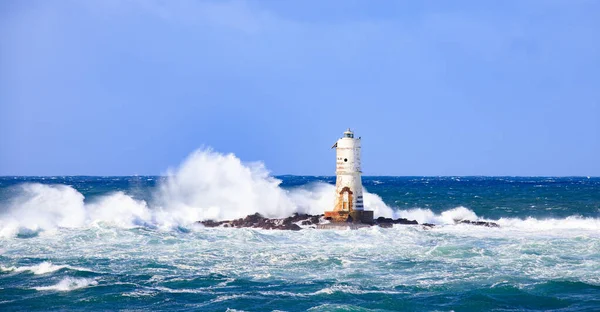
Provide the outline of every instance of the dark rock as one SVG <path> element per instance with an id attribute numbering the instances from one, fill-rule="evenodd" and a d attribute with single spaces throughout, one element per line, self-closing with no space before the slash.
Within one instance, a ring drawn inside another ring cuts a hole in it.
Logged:
<path id="1" fill-rule="evenodd" d="M 375 220 L 375 223 L 380 224 L 401 224 L 412 225 L 416 225 L 419 223 L 418 222 L 414 220 L 410 220 L 403 218 L 396 219 L 381 217 L 380 217 Z"/>
<path id="2" fill-rule="evenodd" d="M 272 219 L 266 218 L 258 213 L 246 216 L 246 217 L 228 221 L 213 221 L 215 220 L 197 221 L 207 227 L 213 228 L 216 227 L 255 228 L 285 230 L 290 230 L 297 231 L 303 229 L 298 224 L 305 226 L 316 226 L 320 224 L 322 215 L 312 215 L 295 213 L 289 217 L 281 219 Z M 419 225 L 417 221 L 403 218 L 393 219 L 392 218 L 378 217 L 372 225 L 378 225 L 383 228 L 392 228 L 393 224 L 414 225 Z M 462 220 L 456 222 L 459 224 L 468 224 L 477 226 L 494 227 L 499 227 L 498 223 L 483 221 L 478 221 Z M 435 224 L 425 223 L 423 225 L 426 229 L 435 227 Z"/>
<path id="3" fill-rule="evenodd" d="M 318 222 L 318 216 L 314 216 L 306 214 L 302 214 L 294 213 L 293 215 L 284 219 L 284 224 L 290 224 L 295 223 L 308 219 L 315 217 L 317 217 L 317 224 Z"/>
<path id="4" fill-rule="evenodd" d="M 296 224 L 291 224 L 289 228 L 287 229 L 294 231 L 298 231 L 302 229 L 301 227 Z"/>
<path id="5" fill-rule="evenodd" d="M 297 213 L 289 217 L 281 219 L 271 219 L 267 218 L 256 212 L 255 214 L 249 215 L 243 218 L 227 221 L 215 221 L 211 220 L 201 221 L 197 222 L 207 227 L 217 227 L 221 226 L 225 227 L 246 228 L 279 229 L 277 230 L 290 230 L 297 231 L 303 229 L 296 223 L 300 223 L 303 225 L 317 225 L 320 221 L 320 215 L 297 214 Z"/>
<path id="6" fill-rule="evenodd" d="M 312 224 L 316 224 L 315 225 L 320 223 L 320 217 L 323 216 L 323 215 L 319 216 L 311 216 L 309 220 Z"/>
<path id="7" fill-rule="evenodd" d="M 494 227 L 500 227 L 498 224 L 493 222 L 479 221 L 462 220 L 457 223 L 462 224 L 468 224 L 477 226 Z"/>
<path id="8" fill-rule="evenodd" d="M 217 227 L 221 225 L 222 224 L 221 222 L 217 222 L 212 220 L 208 220 L 204 221 L 198 222 L 202 224 L 206 227 Z"/>
<path id="9" fill-rule="evenodd" d="M 256 224 L 262 221 L 264 221 L 265 218 L 259 213 L 256 213 L 252 215 L 249 215 L 245 218 L 242 220 L 247 224 Z"/>
<path id="10" fill-rule="evenodd" d="M 423 223 L 422 225 L 424 230 L 428 230 L 433 228 L 434 226 L 435 228 L 435 224 L 427 223 Z"/>
<path id="11" fill-rule="evenodd" d="M 380 224 L 385 223 L 394 223 L 394 220 L 392 218 L 378 217 L 375 221 Z"/>
<path id="12" fill-rule="evenodd" d="M 418 222 L 415 220 L 409 220 L 404 218 L 400 218 L 393 221 L 395 222 L 393 223 L 398 224 L 416 225 L 418 225 Z"/>

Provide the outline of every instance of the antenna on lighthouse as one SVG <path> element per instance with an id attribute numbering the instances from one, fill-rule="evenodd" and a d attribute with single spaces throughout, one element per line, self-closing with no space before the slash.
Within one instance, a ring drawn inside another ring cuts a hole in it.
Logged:
<path id="1" fill-rule="evenodd" d="M 350 128 L 348 128 L 344 133 L 344 137 L 353 138 L 354 136 L 354 135 Z"/>

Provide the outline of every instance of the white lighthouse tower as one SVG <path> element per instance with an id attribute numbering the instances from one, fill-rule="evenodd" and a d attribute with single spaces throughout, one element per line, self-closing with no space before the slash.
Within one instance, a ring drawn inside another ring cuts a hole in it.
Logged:
<path id="1" fill-rule="evenodd" d="M 333 211 L 325 211 L 325 217 L 336 222 L 350 222 L 373 223 L 373 212 L 364 210 L 363 194 L 361 176 L 361 138 L 355 138 L 352 131 L 348 129 L 332 148 L 336 148 L 336 193 L 334 207 Z"/>

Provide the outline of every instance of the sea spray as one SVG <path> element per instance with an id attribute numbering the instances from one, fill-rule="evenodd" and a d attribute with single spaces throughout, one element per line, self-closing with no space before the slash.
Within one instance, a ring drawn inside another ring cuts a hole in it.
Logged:
<path id="1" fill-rule="evenodd" d="M 194 152 L 177 168 L 168 171 L 166 180 L 160 187 L 156 200 L 164 210 L 162 222 L 171 222 L 175 224 L 185 224 L 198 220 L 220 220 L 240 218 L 257 212 L 267 217 L 276 218 L 287 217 L 294 213 L 321 214 L 333 205 L 335 188 L 333 185 L 319 182 L 288 190 L 280 188 L 281 180 L 273 177 L 262 162 L 245 163 L 232 154 L 222 154 L 209 149 L 202 149 Z M 393 211 L 377 194 L 365 193 L 365 205 L 375 212 L 376 216 L 393 217 Z"/>
<path id="2" fill-rule="evenodd" d="M 86 219 L 86 211 L 84 203 L 84 196 L 79 192 L 70 186 L 64 185 L 48 185 L 33 183 L 27 183 L 18 186 L 19 191 L 17 196 L 10 199 L 3 209 L 0 216 L 0 236 L 11 236 L 17 233 L 34 233 L 43 230 L 50 230 L 59 227 L 78 227 L 83 225 Z"/>
<path id="3" fill-rule="evenodd" d="M 278 218 L 286 217 L 296 213 L 321 214 L 333 204 L 335 187 L 326 183 L 315 183 L 289 190 L 280 187 L 281 181 L 271 176 L 265 165 L 259 162 L 245 163 L 232 154 L 222 154 L 209 149 L 202 149 L 194 152 L 185 159 L 180 166 L 167 172 L 166 178 L 157 188 L 150 204 L 143 200 L 136 199 L 122 191 L 117 191 L 86 201 L 83 195 L 70 185 L 51 185 L 35 183 L 26 183 L 18 186 L 19 190 L 17 197 L 12 199 L 8 209 L 0 213 L 0 236 L 28 235 L 64 227 L 80 227 L 96 224 L 121 227 L 131 227 L 149 225 L 168 229 L 180 226 L 188 226 L 197 221 L 206 220 L 222 220 L 240 218 L 257 212 L 267 217 Z M 394 211 L 377 195 L 365 191 L 365 206 L 375 211 L 375 216 L 394 217 Z"/>
<path id="4" fill-rule="evenodd" d="M 86 209 L 89 214 L 89 221 L 94 222 L 102 222 L 122 227 L 130 227 L 143 225 L 152 222 L 152 212 L 145 201 L 135 199 L 121 191 L 102 197 L 96 201 L 86 205 Z"/>
<path id="5" fill-rule="evenodd" d="M 263 164 L 258 162 L 245 164 L 233 154 L 221 154 L 208 149 L 194 151 L 177 169 L 169 170 L 166 182 L 161 185 L 157 197 L 161 206 L 177 224 L 184 224 L 199 220 L 212 219 L 217 220 L 237 218 L 257 212 L 269 217 L 279 217 L 289 215 L 298 209 L 292 201 L 285 190 L 279 187 L 281 181 L 270 176 L 269 172 Z"/>
<path id="6" fill-rule="evenodd" d="M 323 214 L 324 211 L 332 209 L 335 195 L 335 186 L 331 184 L 320 182 L 316 182 L 292 189 L 288 193 L 292 201 L 297 207 L 296 212 L 316 215 Z M 397 216 L 396 212 L 390 207 L 384 203 L 380 196 L 376 194 L 370 193 L 364 188 L 364 201 L 365 205 L 369 210 L 373 210 L 376 217 L 382 216 L 388 218 Z"/>

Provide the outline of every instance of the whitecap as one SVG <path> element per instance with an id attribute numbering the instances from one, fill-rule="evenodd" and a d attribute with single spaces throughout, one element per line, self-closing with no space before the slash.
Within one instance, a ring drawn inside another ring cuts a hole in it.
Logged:
<path id="1" fill-rule="evenodd" d="M 79 278 L 65 277 L 55 285 L 38 287 L 34 287 L 35 290 L 42 291 L 69 291 L 84 288 L 90 286 L 94 286 L 98 284 L 97 280 L 85 278 Z"/>
<path id="2" fill-rule="evenodd" d="M 46 261 L 45 261 L 39 264 L 31 266 L 25 266 L 17 267 L 13 266 L 9 267 L 0 266 L 0 271 L 9 272 L 23 272 L 27 271 L 31 272 L 36 275 L 51 273 L 60 270 L 64 268 L 81 271 L 89 271 L 88 269 L 76 267 L 72 267 L 68 265 L 56 265 Z"/>

